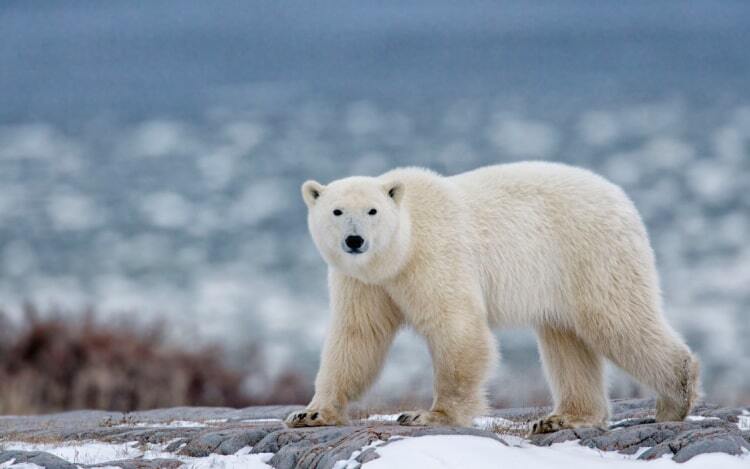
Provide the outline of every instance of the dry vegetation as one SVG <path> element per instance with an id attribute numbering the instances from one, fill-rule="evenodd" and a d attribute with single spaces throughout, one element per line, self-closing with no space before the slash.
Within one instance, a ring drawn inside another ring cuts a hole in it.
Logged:
<path id="1" fill-rule="evenodd" d="M 0 414 L 27 414 L 86 408 L 125 411 L 175 406 L 220 406 L 239 407 L 251 405 L 281 403 L 304 403 L 311 395 L 310 385 L 293 372 L 284 373 L 274 382 L 269 382 L 267 394 L 258 396 L 248 395 L 243 389 L 242 383 L 249 373 L 262 373 L 262 363 L 258 353 L 251 354 L 257 358 L 242 371 L 227 366 L 219 349 L 212 347 L 186 349 L 168 344 L 162 333 L 163 327 L 145 329 L 121 324 L 104 324 L 97 322 L 91 312 L 80 314 L 41 314 L 32 307 L 26 307 L 24 324 L 13 326 L 0 312 Z"/>

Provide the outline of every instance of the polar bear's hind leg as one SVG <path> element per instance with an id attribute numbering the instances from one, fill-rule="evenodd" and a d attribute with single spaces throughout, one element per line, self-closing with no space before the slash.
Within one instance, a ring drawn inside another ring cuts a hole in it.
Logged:
<path id="1" fill-rule="evenodd" d="M 641 312 L 621 315 L 628 322 L 612 328 L 598 328 L 589 332 L 586 337 L 593 346 L 615 364 L 630 374 L 636 379 L 657 392 L 656 421 L 683 421 L 689 413 L 698 395 L 698 381 L 699 367 L 697 359 L 692 355 L 688 347 L 664 321 L 658 311 Z"/>

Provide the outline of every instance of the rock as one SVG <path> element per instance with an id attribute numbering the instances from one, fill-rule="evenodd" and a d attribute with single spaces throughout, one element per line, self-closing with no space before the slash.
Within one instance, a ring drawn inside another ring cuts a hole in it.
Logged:
<path id="1" fill-rule="evenodd" d="M 673 454 L 676 462 L 684 462 L 699 454 L 719 452 L 735 455 L 743 454 L 743 449 L 750 450 L 750 445 L 743 439 L 741 435 L 721 426 L 711 428 L 700 428 L 685 431 L 674 437 L 655 445 L 641 455 L 639 459 L 649 460 L 661 457 L 666 454 Z"/>
<path id="2" fill-rule="evenodd" d="M 233 454 L 247 446 L 255 446 L 260 441 L 269 433 L 269 429 L 251 429 L 249 430 L 242 430 L 235 433 L 221 443 L 218 448 L 218 453 L 225 455 Z"/>
<path id="3" fill-rule="evenodd" d="M 601 435 L 591 438 L 582 439 L 581 444 L 590 447 L 606 451 L 619 451 L 628 453 L 632 453 L 639 448 L 644 447 L 651 447 L 670 439 L 677 435 L 686 428 L 683 423 L 652 423 L 650 424 L 638 425 L 617 429 L 614 431 L 603 432 Z"/>
<path id="4" fill-rule="evenodd" d="M 233 454 L 246 446 L 254 446 L 270 433 L 270 429 L 256 428 L 232 428 L 225 430 L 204 432 L 194 437 L 181 440 L 186 445 L 179 450 L 179 454 L 194 457 L 205 457 L 212 453 L 216 453 L 224 455 Z"/>
<path id="5" fill-rule="evenodd" d="M 656 423 L 655 417 L 643 417 L 641 418 L 628 418 L 618 421 L 610 426 L 609 429 L 610 431 L 615 430 L 619 428 L 624 428 L 641 425 L 651 424 Z"/>
<path id="6" fill-rule="evenodd" d="M 362 464 L 379 458 L 379 456 L 375 449 L 376 448 L 368 448 L 362 452 L 356 459 L 356 461 Z"/>
<path id="7" fill-rule="evenodd" d="M 730 422 L 735 423 L 739 422 L 738 416 L 742 414 L 743 409 L 737 408 L 721 408 L 717 409 L 709 409 L 699 412 L 694 412 L 694 414 L 712 418 L 716 418 Z"/>
<path id="8" fill-rule="evenodd" d="M 607 430 L 589 429 L 562 430 L 551 434 L 531 436 L 530 440 L 533 444 L 544 446 L 571 440 L 580 440 L 580 444 L 605 451 L 616 451 L 626 454 L 634 454 L 642 448 L 650 448 L 638 457 L 646 460 L 660 457 L 664 455 L 673 455 L 676 462 L 684 462 L 699 454 L 714 452 L 721 452 L 729 454 L 742 454 L 743 448 L 748 448 L 748 442 L 736 424 L 742 409 L 720 408 L 702 403 L 696 406 L 694 414 L 707 418 L 701 419 L 690 419 L 684 422 L 666 422 L 656 423 L 653 417 L 652 400 L 627 400 L 613 403 L 613 414 L 618 421 Z"/>
<path id="9" fill-rule="evenodd" d="M 576 429 L 567 429 L 558 431 L 553 433 L 537 435 L 533 435 L 528 439 L 534 444 L 540 446 L 549 446 L 556 443 L 561 443 L 566 441 L 575 440 L 590 439 L 605 433 L 605 431 L 597 428 L 580 428 Z"/>
<path id="10" fill-rule="evenodd" d="M 302 409 L 302 406 L 258 406 L 239 409 L 212 407 L 180 407 L 133 412 L 123 415 L 124 420 L 136 422 L 153 423 L 177 421 L 189 421 L 202 422 L 223 420 L 229 422 L 234 421 L 268 419 L 274 419 L 283 420 L 291 412 Z"/>
<path id="11" fill-rule="evenodd" d="M 205 457 L 212 453 L 217 452 L 218 447 L 231 436 L 228 432 L 222 431 L 217 432 L 210 432 L 201 434 L 190 440 L 185 447 L 180 450 L 179 453 L 180 454 L 192 457 Z"/>
<path id="12" fill-rule="evenodd" d="M 716 435 L 709 438 L 699 439 L 689 442 L 684 446 L 678 450 L 673 459 L 677 462 L 684 462 L 699 454 L 712 453 L 724 453 L 732 455 L 738 455 L 743 454 L 743 449 L 750 450 L 750 446 L 742 438 L 732 434 L 724 433 L 725 434 Z"/>
<path id="13" fill-rule="evenodd" d="M 77 469 L 77 466 L 49 453 L 38 451 L 0 451 L 0 464 L 13 460 L 16 463 L 30 463 L 48 469 Z"/>
<path id="14" fill-rule="evenodd" d="M 104 463 L 95 465 L 86 465 L 80 467 L 91 468 L 118 467 L 122 469 L 177 469 L 183 466 L 184 462 L 178 460 L 158 458 L 149 460 L 137 459 L 114 461 Z"/>
<path id="15" fill-rule="evenodd" d="M 190 439 L 188 438 L 178 438 L 173 441 L 166 446 L 165 449 L 166 452 L 175 453 L 181 449 L 181 448 L 189 443 Z"/>
<path id="16" fill-rule="evenodd" d="M 189 438 L 200 433 L 205 429 L 199 428 L 140 428 L 134 429 L 120 428 L 115 431 L 90 431 L 78 438 L 73 438 L 80 440 L 97 440 L 114 443 L 136 442 L 140 444 L 164 444 L 179 438 Z"/>
<path id="17" fill-rule="evenodd" d="M 39 416 L 16 416 L 8 417 L 0 416 L 0 439 L 24 439 L 29 436 L 38 439 L 64 439 L 72 434 L 84 433 L 89 430 L 102 429 L 110 425 L 111 421 L 123 419 L 124 414 L 117 412 L 93 411 L 73 411 Z"/>

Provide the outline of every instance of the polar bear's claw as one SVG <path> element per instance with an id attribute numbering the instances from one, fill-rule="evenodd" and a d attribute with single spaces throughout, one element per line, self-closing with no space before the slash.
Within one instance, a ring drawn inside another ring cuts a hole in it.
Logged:
<path id="1" fill-rule="evenodd" d="M 322 426 L 341 425 L 347 422 L 337 413 L 332 411 L 314 410 L 303 410 L 301 411 L 293 412 L 286 418 L 285 423 L 287 426 L 292 428 L 299 427 L 309 427 Z"/>
<path id="2" fill-rule="evenodd" d="M 605 428 L 607 426 L 603 423 L 594 419 L 578 418 L 565 415 L 561 415 L 553 414 L 533 422 L 530 426 L 528 436 L 554 432 L 565 429 L 571 429 L 585 427 Z"/>
<path id="3" fill-rule="evenodd" d="M 452 419 L 442 412 L 428 411 L 412 411 L 403 413 L 397 418 L 397 422 L 401 425 L 406 426 L 438 426 L 455 425 L 456 423 Z"/>
<path id="4" fill-rule="evenodd" d="M 399 416 L 397 420 L 399 424 L 403 425 L 407 425 L 415 420 L 419 417 L 419 413 L 404 413 Z"/>

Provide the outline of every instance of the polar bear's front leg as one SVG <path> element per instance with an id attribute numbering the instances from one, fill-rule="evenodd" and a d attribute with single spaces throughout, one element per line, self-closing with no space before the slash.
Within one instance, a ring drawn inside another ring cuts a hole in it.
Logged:
<path id="1" fill-rule="evenodd" d="M 289 414 L 285 423 L 291 427 L 342 425 L 347 423 L 346 410 L 349 401 L 358 398 L 372 383 L 380 370 L 395 333 L 402 323 L 400 313 L 382 288 L 362 283 L 355 279 L 333 272 L 329 276 L 330 291 L 333 314 L 331 327 L 325 343 L 315 386 L 315 395 L 305 410 Z"/>
<path id="2" fill-rule="evenodd" d="M 447 425 L 470 426 L 473 418 L 486 410 L 485 383 L 490 366 L 495 361 L 496 353 L 495 340 L 484 317 L 472 312 L 462 311 L 452 317 L 442 318 L 439 326 L 422 332 L 426 335 L 433 361 L 434 375 L 434 400 L 430 411 L 415 411 L 402 413 L 398 418 L 400 425 Z"/>

